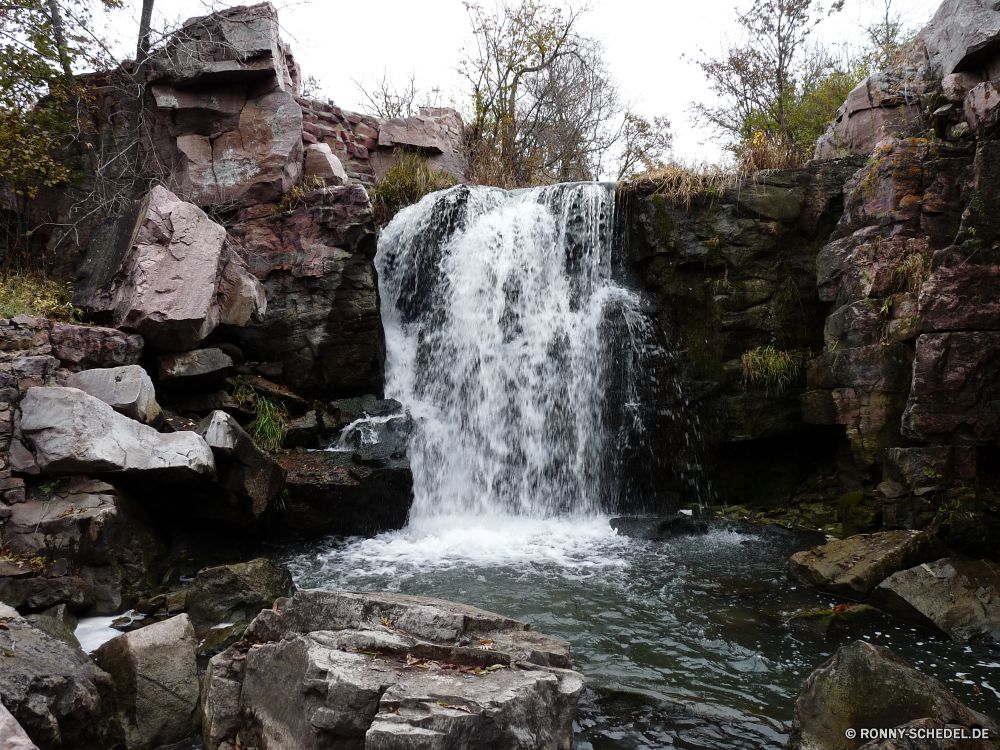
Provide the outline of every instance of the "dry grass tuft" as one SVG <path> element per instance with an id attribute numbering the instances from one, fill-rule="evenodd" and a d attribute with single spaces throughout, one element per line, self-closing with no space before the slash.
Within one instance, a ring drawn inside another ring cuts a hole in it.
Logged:
<path id="1" fill-rule="evenodd" d="M 432 168 L 425 157 L 413 151 L 398 149 L 394 153 L 394 160 L 382 179 L 377 182 L 371 194 L 374 219 L 379 227 L 385 226 L 399 210 L 417 202 L 429 193 L 453 187 L 457 182 L 452 175 Z"/>
<path id="2" fill-rule="evenodd" d="M 752 175 L 763 171 L 789 169 L 801 166 L 801 155 L 795 147 L 780 136 L 769 134 L 763 131 L 756 131 L 751 138 L 741 145 L 737 153 L 737 170 L 741 176 Z"/>
<path id="3" fill-rule="evenodd" d="M 79 322 L 82 316 L 82 311 L 72 305 L 71 300 L 73 292 L 71 284 L 50 279 L 39 273 L 9 271 L 6 275 L 0 276 L 0 317 L 7 318 L 24 313 L 36 315 L 64 322 Z"/>
<path id="4" fill-rule="evenodd" d="M 733 184 L 740 176 L 733 171 L 724 169 L 716 165 L 687 165 L 676 163 L 671 163 L 656 169 L 639 174 L 622 184 L 623 189 L 637 188 L 663 196 L 669 204 L 678 209 L 687 210 L 699 199 L 720 197 L 728 185 Z"/>

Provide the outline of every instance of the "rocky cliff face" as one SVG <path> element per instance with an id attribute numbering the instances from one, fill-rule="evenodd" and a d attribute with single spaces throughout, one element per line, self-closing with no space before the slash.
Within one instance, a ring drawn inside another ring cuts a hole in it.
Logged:
<path id="1" fill-rule="evenodd" d="M 688 213 L 671 209 L 655 194 L 635 197 L 630 220 L 633 259 L 641 281 L 654 293 L 664 330 L 678 342 L 683 369 L 714 456 L 747 468 L 765 458 L 768 466 L 733 484 L 722 471 L 715 496 L 724 501 L 786 506 L 791 498 L 827 502 L 820 516 L 836 531 L 920 528 L 933 522 L 948 543 L 976 555 L 993 553 L 1000 526 L 997 395 L 1000 384 L 1000 274 L 996 209 L 1000 195 L 996 122 L 1000 104 L 992 77 L 1000 70 L 1000 13 L 976 0 L 945 2 L 932 24 L 919 35 L 911 57 L 897 69 L 874 76 L 852 92 L 810 166 L 799 172 L 759 175 L 754 183 L 731 186 L 721 198 L 709 196 Z M 803 355 L 804 373 L 779 395 L 748 387 L 738 363 L 742 354 L 765 345 Z"/>

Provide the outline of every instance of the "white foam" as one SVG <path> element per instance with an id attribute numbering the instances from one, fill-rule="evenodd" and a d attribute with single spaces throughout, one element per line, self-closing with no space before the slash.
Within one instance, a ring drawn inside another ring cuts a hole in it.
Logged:
<path id="1" fill-rule="evenodd" d="M 83 651 L 91 653 L 108 641 L 115 637 L 122 635 L 121 631 L 111 628 L 110 624 L 120 616 L 92 617 L 80 619 L 74 634 L 81 645 Z"/>

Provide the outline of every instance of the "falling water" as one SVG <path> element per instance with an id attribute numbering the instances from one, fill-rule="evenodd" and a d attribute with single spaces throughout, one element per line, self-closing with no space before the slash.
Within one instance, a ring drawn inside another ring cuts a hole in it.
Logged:
<path id="1" fill-rule="evenodd" d="M 614 250 L 615 185 L 587 183 L 511 192 L 488 188 L 457 187 L 431 196 L 400 213 L 381 235 L 377 260 L 387 346 L 386 395 L 405 403 L 416 421 L 410 448 L 415 494 L 412 517 L 504 514 L 545 518 L 615 510 L 622 491 L 622 459 L 645 430 L 638 382 L 644 354 L 656 348 L 641 295 L 623 285 Z"/>

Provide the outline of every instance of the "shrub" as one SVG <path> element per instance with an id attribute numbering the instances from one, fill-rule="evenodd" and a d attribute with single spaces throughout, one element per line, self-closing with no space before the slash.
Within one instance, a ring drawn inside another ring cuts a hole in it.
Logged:
<path id="1" fill-rule="evenodd" d="M 257 445 L 266 451 L 273 452 L 282 448 L 286 432 L 280 408 L 274 401 L 258 394 L 254 401 L 255 419 L 247 426 L 247 432 Z"/>
<path id="2" fill-rule="evenodd" d="M 779 395 L 794 381 L 801 369 L 804 353 L 779 350 L 770 345 L 745 352 L 741 358 L 742 378 L 741 382 L 744 389 L 751 386 L 764 389 L 766 396 Z"/>
<path id="3" fill-rule="evenodd" d="M 750 138 L 739 146 L 737 150 L 737 167 L 740 174 L 749 175 L 768 170 L 790 169 L 800 165 L 800 155 L 793 145 L 780 136 L 771 134 L 758 129 Z"/>
<path id="4" fill-rule="evenodd" d="M 445 172 L 432 169 L 426 159 L 419 153 L 401 149 L 395 149 L 393 163 L 389 166 L 383 178 L 377 182 L 372 192 L 372 204 L 375 221 L 380 228 L 387 225 L 394 215 L 403 208 L 417 202 L 429 193 L 452 187 L 457 182 L 453 176 Z"/>
<path id="5" fill-rule="evenodd" d="M 0 277 L 0 317 L 9 318 L 22 313 L 26 313 L 66 322 L 79 322 L 82 311 L 72 305 L 71 300 L 73 291 L 70 284 L 50 279 L 40 273 L 18 272 L 11 271 Z"/>

